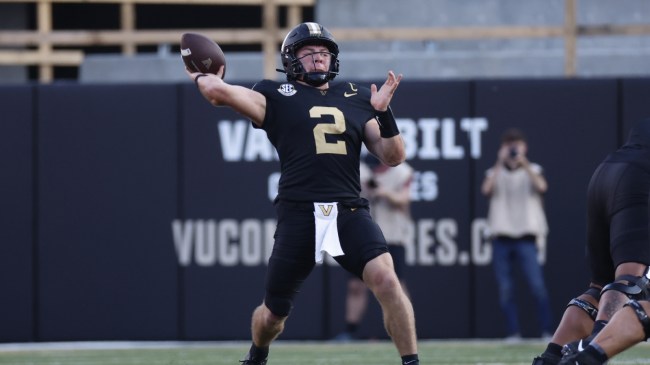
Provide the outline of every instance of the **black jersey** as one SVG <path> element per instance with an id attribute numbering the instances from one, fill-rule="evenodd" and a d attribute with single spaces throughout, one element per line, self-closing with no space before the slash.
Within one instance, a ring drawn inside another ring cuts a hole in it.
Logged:
<path id="1" fill-rule="evenodd" d="M 270 141 L 276 149 L 280 157 L 281 169 L 278 198 L 293 201 L 346 201 L 358 198 L 360 193 L 359 168 L 359 156 L 364 136 L 364 128 L 367 121 L 374 117 L 375 112 L 370 103 L 370 89 L 350 83 L 330 83 L 329 89 L 323 90 L 293 82 L 280 82 L 264 80 L 252 87 L 266 97 L 266 112 L 262 127 Z"/>

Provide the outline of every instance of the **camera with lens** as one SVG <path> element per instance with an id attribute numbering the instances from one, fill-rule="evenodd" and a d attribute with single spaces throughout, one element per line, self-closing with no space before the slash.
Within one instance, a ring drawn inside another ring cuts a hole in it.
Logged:
<path id="1" fill-rule="evenodd" d="M 514 158 L 517 157 L 518 153 L 518 149 L 515 147 L 510 147 L 509 152 L 509 156 L 510 158 Z"/>

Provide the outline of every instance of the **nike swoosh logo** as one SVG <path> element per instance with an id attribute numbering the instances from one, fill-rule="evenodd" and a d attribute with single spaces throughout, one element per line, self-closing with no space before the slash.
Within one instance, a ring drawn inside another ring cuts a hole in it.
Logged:
<path id="1" fill-rule="evenodd" d="M 583 345 L 583 340 L 580 340 L 578 344 L 578 348 L 577 346 L 578 352 L 582 352 L 584 350 Z"/>
<path id="2" fill-rule="evenodd" d="M 358 94 L 356 93 L 351 93 L 345 92 L 344 95 L 344 97 L 350 97 Z"/>
<path id="3" fill-rule="evenodd" d="M 403 363 L 403 365 L 407 365 L 415 362 L 418 360 L 413 360 Z"/>

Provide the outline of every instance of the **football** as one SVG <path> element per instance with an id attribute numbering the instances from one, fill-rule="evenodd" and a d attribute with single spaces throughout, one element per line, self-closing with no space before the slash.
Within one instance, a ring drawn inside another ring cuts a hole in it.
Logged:
<path id="1" fill-rule="evenodd" d="M 184 33 L 181 38 L 180 45 L 180 50 L 183 62 L 190 71 L 194 72 L 198 72 L 216 74 L 221 66 L 224 65 L 224 78 L 225 76 L 225 56 L 219 45 L 209 38 L 201 34 L 195 33 Z"/>

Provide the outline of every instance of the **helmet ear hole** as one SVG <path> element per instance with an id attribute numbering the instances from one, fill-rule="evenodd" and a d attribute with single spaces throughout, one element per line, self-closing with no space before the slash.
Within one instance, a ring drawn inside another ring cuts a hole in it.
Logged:
<path id="1" fill-rule="evenodd" d="M 299 80 L 304 81 L 313 86 L 319 86 L 335 78 L 339 70 L 338 52 L 339 52 L 338 46 L 331 33 L 324 27 L 318 23 L 306 22 L 298 25 L 291 30 L 286 36 L 281 47 L 281 56 L 284 72 L 286 73 L 288 81 Z M 297 50 L 303 46 L 310 43 L 319 43 L 325 45 L 331 53 L 332 57 L 328 72 L 306 72 L 300 61 L 296 56 Z"/>

